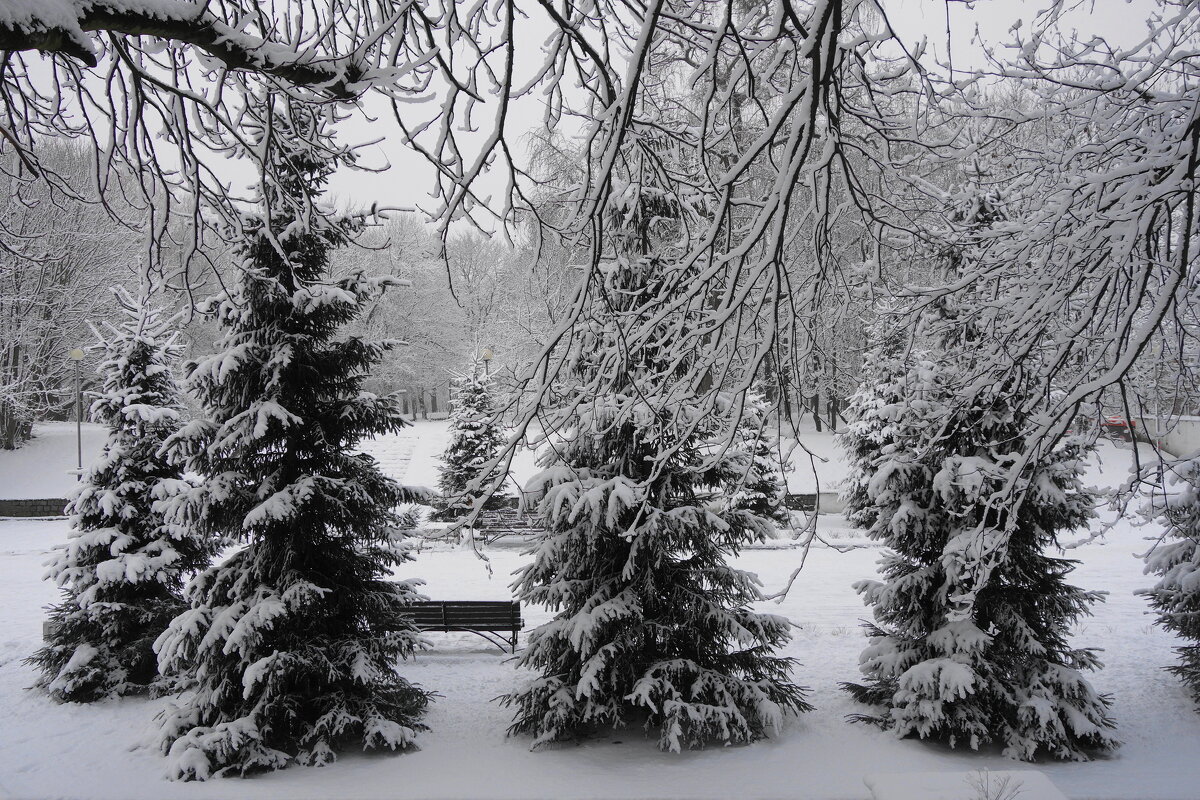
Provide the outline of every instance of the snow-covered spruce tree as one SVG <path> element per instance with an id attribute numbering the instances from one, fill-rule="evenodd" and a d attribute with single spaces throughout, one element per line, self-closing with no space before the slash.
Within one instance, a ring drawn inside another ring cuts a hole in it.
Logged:
<path id="1" fill-rule="evenodd" d="M 1146 572 L 1158 575 L 1160 579 L 1155 586 L 1139 593 L 1147 597 L 1158 614 L 1158 623 L 1176 633 L 1188 643 L 1177 647 L 1180 662 L 1167 668 L 1180 677 L 1196 699 L 1200 702 L 1200 452 L 1171 466 L 1175 478 L 1166 495 L 1156 496 L 1148 510 L 1166 528 L 1163 536 L 1146 555 Z"/>
<path id="2" fill-rule="evenodd" d="M 655 247 L 658 257 L 647 256 L 650 220 L 664 221 L 679 214 L 670 201 L 646 187 L 628 184 L 610 200 L 616 252 L 592 274 L 591 307 L 569 355 L 576 394 L 566 397 L 561 437 L 540 461 L 544 470 L 526 487 L 539 495 L 544 528 L 514 586 L 522 602 L 548 606 L 556 617 L 531 633 L 519 665 L 539 673 L 527 686 L 503 699 L 517 710 L 510 734 L 533 734 L 535 745 L 585 735 L 589 730 L 638 722 L 659 730 L 659 747 L 673 751 L 710 742 L 748 742 L 779 726 L 785 713 L 808 710 L 802 689 L 788 682 L 792 660 L 773 653 L 791 637 L 787 619 L 751 611 L 748 605 L 762 597 L 756 577 L 726 564 L 744 544 L 770 536 L 771 523 L 752 512 L 699 496 L 705 486 L 699 450 L 712 437 L 695 397 L 673 385 L 679 354 L 670 351 L 671 329 L 688 321 L 678 316 L 663 319 L 656 335 L 633 346 L 622 338 L 632 318 L 643 319 L 670 279 L 667 247 Z"/>
<path id="3" fill-rule="evenodd" d="M 410 557 L 389 547 L 387 533 L 409 492 L 381 474 L 373 458 L 353 451 L 362 437 L 396 431 L 404 425 L 396 399 L 362 392 L 361 383 L 389 345 L 335 335 L 395 280 L 354 274 L 334 280 L 326 274 L 330 250 L 347 242 L 353 224 L 322 212 L 316 204 L 339 153 L 303 105 L 270 111 L 269 124 L 258 131 L 263 155 L 261 212 L 247 212 L 239 285 L 209 305 L 224 330 L 216 353 L 191 367 L 188 382 L 208 416 L 185 427 L 171 444 L 190 456 L 189 468 L 205 479 L 172 509 L 214 539 L 245 546 L 196 577 L 186 590 L 190 608 L 175 619 L 155 644 L 161 669 L 188 690 L 161 717 L 161 748 L 169 753 L 171 778 L 194 779 L 302 764 L 325 765 L 343 748 L 404 750 L 412 746 L 430 695 L 398 675 L 397 664 L 419 645 L 419 635 L 401 606 L 417 596 L 410 586 L 385 581 L 390 567 Z"/>
<path id="4" fill-rule="evenodd" d="M 152 643 L 184 606 L 179 594 L 186 575 L 206 565 L 206 550 L 187 528 L 167 524 L 155 501 L 179 490 L 181 468 L 159 451 L 165 440 L 181 427 L 181 404 L 171 365 L 181 355 L 171 316 L 151 304 L 149 290 L 136 299 L 119 289 L 116 297 L 128 316 L 123 323 L 95 331 L 104 357 L 98 368 L 103 387 L 90 406 L 90 417 L 109 431 L 101 456 L 86 469 L 68 508 L 72 529 L 67 543 L 57 549 L 46 576 L 61 585 L 64 599 L 50 610 L 47 644 L 27 661 L 41 669 L 38 685 L 60 701 L 88 701 L 145 690 L 158 674 Z"/>
<path id="5" fill-rule="evenodd" d="M 843 431 L 835 435 L 835 440 L 846 456 L 849 473 L 839 494 L 845 504 L 844 515 L 854 527 L 868 529 L 875 525 L 877 510 L 868 490 L 868 484 L 875 471 L 875 465 L 885 448 L 891 443 L 894 420 L 881 413 L 883 409 L 896 410 L 902 408 L 906 365 L 902 352 L 902 338 L 885 330 L 864 354 L 859 387 L 849 400 L 847 406 L 848 423 Z"/>
<path id="6" fill-rule="evenodd" d="M 1095 497 L 1080 482 L 1086 448 L 1080 440 L 1066 440 L 1025 460 L 1016 493 L 1003 492 L 1014 465 L 1033 448 L 1026 439 L 1040 406 L 1036 388 L 1016 373 L 999 380 L 964 381 L 975 369 L 978 333 L 973 300 L 967 297 L 959 306 L 944 305 L 925 315 L 929 340 L 941 343 L 936 355 L 913 356 L 891 394 L 896 401 L 861 411 L 866 425 L 884 424 L 888 433 L 877 457 L 855 465 L 876 515 L 868 534 L 887 548 L 879 563 L 882 579 L 855 584 L 875 618 L 868 630 L 871 643 L 859 659 L 866 683 L 844 685 L 858 700 L 883 707 L 881 713 L 858 716 L 904 736 L 916 735 L 974 749 L 994 741 L 1008 757 L 1030 761 L 1041 756 L 1079 760 L 1116 746 L 1107 697 L 1097 694 L 1082 673 L 1100 666 L 1093 651 L 1068 646 L 1069 627 L 1103 596 L 1066 583 L 1075 562 L 1046 555 L 1060 534 L 1083 526 L 1094 514 Z M 974 225 L 986 224 L 986 203 L 974 210 Z"/>
<path id="7" fill-rule="evenodd" d="M 734 437 L 721 465 L 725 472 L 718 479 L 717 483 L 730 507 L 750 512 L 759 517 L 777 522 L 786 522 L 789 516 L 783 501 L 786 493 L 778 441 L 769 424 L 769 404 L 760 392 L 752 390 L 747 393 Z M 723 441 L 728 437 L 717 437 Z"/>
<path id="8" fill-rule="evenodd" d="M 906 399 L 874 412 L 891 421 L 891 442 L 884 447 L 866 486 L 878 515 L 868 534 L 888 548 L 880 562 L 881 580 L 855 584 L 876 617 L 868 629 L 872 642 L 860 659 L 867 683 L 847 687 L 860 701 L 884 707 L 881 714 L 859 716 L 896 732 L 975 748 L 996 741 L 1009 757 L 1030 760 L 1044 755 L 1060 759 L 1085 759 L 1094 751 L 1114 748 L 1108 698 L 1097 694 L 1081 673 L 1099 666 L 1093 651 L 1068 646 L 1068 630 L 1102 595 L 1066 584 L 1074 562 L 1045 554 L 1060 533 L 1083 526 L 1093 515 L 1094 499 L 1080 481 L 1084 447 L 1071 441 L 1041 455 L 1023 477 L 1027 492 L 1017 507 L 995 507 L 990 500 L 1008 476 L 1007 468 L 1024 445 L 1028 396 L 1011 384 L 976 393 L 968 404 L 956 401 L 951 370 L 939 359 L 915 358 L 908 374 Z"/>
<path id="9" fill-rule="evenodd" d="M 494 477 L 484 473 L 484 466 L 494 459 L 504 439 L 496 423 L 490 383 L 474 372 L 459 383 L 455 397 L 455 405 L 450 422 L 450 441 L 442 457 L 443 465 L 440 471 L 439 486 L 449 505 L 437 515 L 444 519 L 458 518 L 469 512 L 482 494 L 491 486 Z M 491 509 L 502 507 L 510 496 L 502 482 L 484 503 L 484 508 Z"/>

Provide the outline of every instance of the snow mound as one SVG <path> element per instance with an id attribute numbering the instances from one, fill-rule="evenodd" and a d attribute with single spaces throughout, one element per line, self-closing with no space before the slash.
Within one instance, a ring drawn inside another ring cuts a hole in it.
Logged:
<path id="1" fill-rule="evenodd" d="M 871 793 L 872 800 L 1017 800 L 1068 800 L 1042 772 L 1031 770 L 999 771 L 979 770 L 972 772 L 928 772 L 882 773 L 864 776 L 864 781 Z"/>

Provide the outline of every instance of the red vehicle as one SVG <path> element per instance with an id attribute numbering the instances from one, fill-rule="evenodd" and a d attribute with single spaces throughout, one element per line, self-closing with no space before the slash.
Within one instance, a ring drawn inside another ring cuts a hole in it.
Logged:
<path id="1" fill-rule="evenodd" d="M 1105 417 L 1102 423 L 1102 427 L 1104 431 L 1110 438 L 1119 439 L 1125 441 L 1132 441 L 1134 438 L 1134 430 L 1136 426 L 1136 422 L 1117 415 Z"/>

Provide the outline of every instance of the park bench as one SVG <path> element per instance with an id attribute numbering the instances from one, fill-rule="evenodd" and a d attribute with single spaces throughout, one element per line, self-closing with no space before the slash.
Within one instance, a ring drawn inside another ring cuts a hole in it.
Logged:
<path id="1" fill-rule="evenodd" d="M 840 497 L 838 493 L 833 491 L 826 491 L 818 494 L 814 493 L 789 493 L 784 496 L 783 505 L 786 509 L 797 511 L 812 512 L 818 509 L 818 503 L 822 513 L 839 513 L 845 508 L 845 502 Z"/>
<path id="2" fill-rule="evenodd" d="M 403 613 L 411 617 L 417 628 L 423 631 L 455 632 L 460 631 L 473 633 L 505 650 L 510 649 L 515 654 L 518 634 L 523 625 L 519 601 L 424 601 L 413 603 L 404 607 Z"/>
<path id="3" fill-rule="evenodd" d="M 485 543 L 491 543 L 502 537 L 515 535 L 526 537 L 533 536 L 543 531 L 538 518 L 514 509 L 506 508 L 504 509 L 488 510 L 481 512 L 473 527 L 477 539 L 481 540 Z"/>
<path id="4" fill-rule="evenodd" d="M 786 493 L 783 502 L 784 507 L 790 510 L 811 512 L 815 510 L 817 506 L 818 496 L 812 493 Z"/>

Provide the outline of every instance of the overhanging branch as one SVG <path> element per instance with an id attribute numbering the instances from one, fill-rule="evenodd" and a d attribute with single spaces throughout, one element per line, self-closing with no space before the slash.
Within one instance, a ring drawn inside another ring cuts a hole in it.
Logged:
<path id="1" fill-rule="evenodd" d="M 196 47 L 235 70 L 245 70 L 276 77 L 296 86 L 314 87 L 333 97 L 350 98 L 360 93 L 353 86 L 357 76 L 343 56 L 315 57 L 312 49 L 299 54 L 292 46 L 238 31 L 192 3 L 161 2 L 136 10 L 124 4 L 91 2 L 77 6 L 75 25 L 64 25 L 61 20 L 38 16 L 0 23 L 0 49 L 11 52 L 32 50 L 68 56 L 95 68 L 99 62 L 86 34 L 97 32 L 107 32 L 130 37 L 145 36 L 179 41 Z"/>

